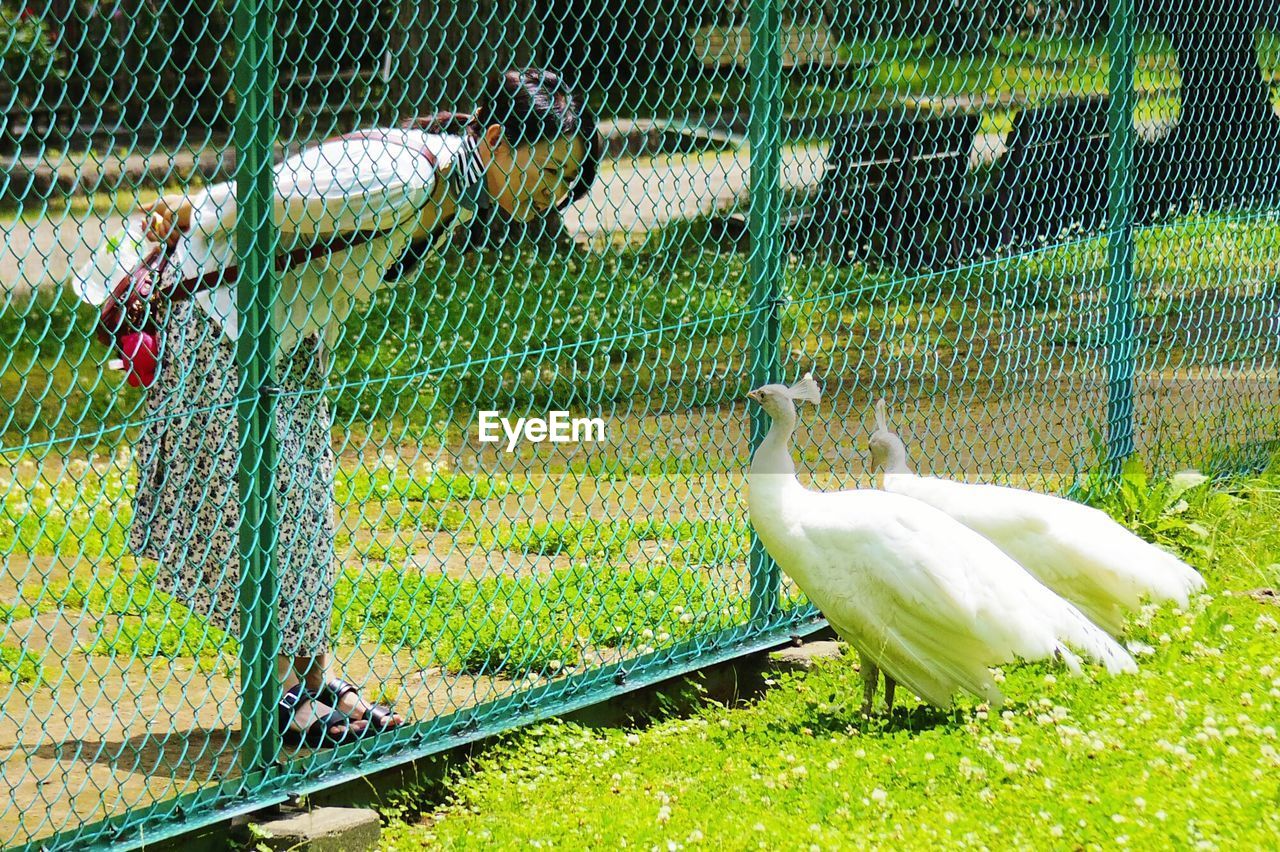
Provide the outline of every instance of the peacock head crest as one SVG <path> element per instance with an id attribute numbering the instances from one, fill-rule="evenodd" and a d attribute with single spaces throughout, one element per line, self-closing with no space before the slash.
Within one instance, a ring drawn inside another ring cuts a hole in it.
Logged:
<path id="1" fill-rule="evenodd" d="M 796 416 L 796 402 L 807 402 L 815 406 L 821 403 L 821 391 L 811 373 L 805 373 L 799 382 L 790 386 L 778 383 L 765 385 L 749 392 L 748 398 L 761 405 L 770 416 L 775 419 L 794 420 Z"/>
<path id="2" fill-rule="evenodd" d="M 874 469 L 886 472 L 903 473 L 910 471 L 905 446 L 900 437 L 891 429 L 888 419 L 886 401 L 882 398 L 876 401 L 875 406 L 876 430 L 870 435 L 869 444 Z"/>

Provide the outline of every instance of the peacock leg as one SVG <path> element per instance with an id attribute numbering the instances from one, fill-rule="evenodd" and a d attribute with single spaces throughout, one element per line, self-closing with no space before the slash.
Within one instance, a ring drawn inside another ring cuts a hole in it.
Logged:
<path id="1" fill-rule="evenodd" d="M 861 713 L 869 717 L 872 712 L 873 704 L 879 681 L 879 669 L 865 654 L 861 659 L 861 675 L 863 682 L 863 701 Z"/>
<path id="2" fill-rule="evenodd" d="M 886 714 L 891 716 L 893 707 L 896 685 L 896 681 L 886 674 L 884 675 L 885 687 L 885 706 Z"/>

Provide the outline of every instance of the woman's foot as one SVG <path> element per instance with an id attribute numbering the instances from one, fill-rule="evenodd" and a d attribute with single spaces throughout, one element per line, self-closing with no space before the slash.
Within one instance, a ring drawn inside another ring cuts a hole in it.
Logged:
<path id="1" fill-rule="evenodd" d="M 371 703 L 362 697 L 355 686 L 339 678 L 331 678 L 316 691 L 320 699 L 330 704 L 338 711 L 353 720 L 366 722 L 373 731 L 385 731 L 404 724 L 404 718 L 387 706 Z"/>
<path id="2" fill-rule="evenodd" d="M 283 694 L 277 709 L 277 716 L 284 745 L 294 747 L 304 745 L 314 748 L 330 747 L 353 741 L 370 733 L 369 722 L 361 720 L 354 720 L 321 702 L 299 682 Z"/>

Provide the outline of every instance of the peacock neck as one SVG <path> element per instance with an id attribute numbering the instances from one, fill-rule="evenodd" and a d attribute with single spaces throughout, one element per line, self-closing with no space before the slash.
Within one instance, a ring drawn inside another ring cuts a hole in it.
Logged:
<path id="1" fill-rule="evenodd" d="M 784 558 L 787 524 L 787 514 L 801 486 L 796 476 L 789 446 L 794 424 L 780 423 L 776 419 L 753 456 L 747 479 L 748 491 L 748 505 L 752 524 L 766 549 L 780 564 Z"/>
<path id="2" fill-rule="evenodd" d="M 897 436 L 891 433 L 881 440 L 888 445 L 887 457 L 881 464 L 881 471 L 886 474 L 893 474 L 912 475 L 913 471 L 908 459 L 905 446 Z"/>
<path id="3" fill-rule="evenodd" d="M 794 423 L 789 424 L 775 420 L 755 454 L 752 465 L 752 473 L 795 478 L 795 469 L 790 450 L 790 441 L 794 428 Z"/>

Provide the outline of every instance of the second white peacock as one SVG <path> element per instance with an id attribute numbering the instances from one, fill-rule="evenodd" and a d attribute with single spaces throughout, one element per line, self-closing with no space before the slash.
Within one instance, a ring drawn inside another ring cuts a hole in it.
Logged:
<path id="1" fill-rule="evenodd" d="M 1088 617 L 1116 637 L 1124 631 L 1126 614 L 1139 608 L 1144 601 L 1188 603 L 1190 595 L 1206 587 L 1203 578 L 1191 567 L 1169 553 L 1146 542 L 1101 511 L 1060 497 L 1010 487 L 962 482 L 914 474 L 909 466 L 905 447 L 899 436 L 890 429 L 884 399 L 876 402 L 877 429 L 869 439 L 873 465 L 883 473 L 883 490 L 924 501 L 990 540 L 1043 583 L 1078 606 Z"/>
<path id="2" fill-rule="evenodd" d="M 1113 674 L 1137 669 L 1128 653 L 1075 608 L 1034 579 L 990 542 L 927 504 L 899 495 L 866 489 L 826 492 L 805 488 L 796 477 L 789 445 L 797 420 L 795 401 L 820 402 L 819 388 L 808 373 L 797 385 L 768 384 L 747 394 L 772 417 L 772 427 L 754 455 L 748 478 L 748 504 L 751 523 L 767 551 L 863 659 L 864 711 L 870 712 L 879 668 L 885 674 L 888 691 L 896 680 L 933 705 L 948 707 L 959 690 L 966 690 L 996 705 L 1004 700 L 989 668 L 1018 660 L 1062 659 L 1074 672 L 1080 669 L 1076 653 L 1103 664 Z"/>

